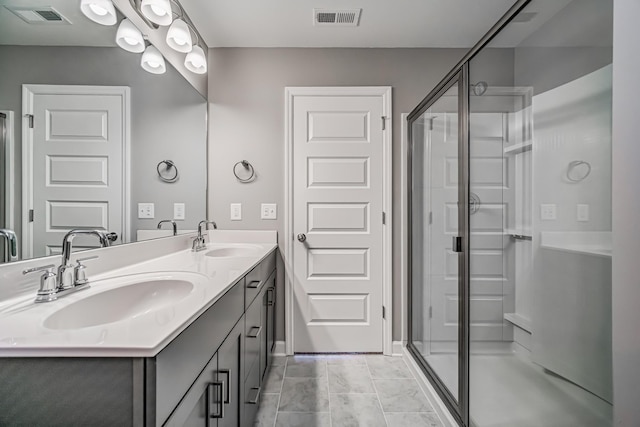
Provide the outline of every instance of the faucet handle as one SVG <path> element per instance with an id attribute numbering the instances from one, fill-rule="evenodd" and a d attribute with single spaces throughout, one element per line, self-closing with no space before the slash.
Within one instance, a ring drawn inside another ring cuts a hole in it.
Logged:
<path id="1" fill-rule="evenodd" d="M 98 258 L 98 256 L 91 256 L 83 258 L 75 260 L 77 264 L 74 268 L 74 286 L 84 285 L 89 282 L 86 276 L 86 266 L 81 262 L 91 260 Z"/>
<path id="2" fill-rule="evenodd" d="M 51 301 L 56 299 L 57 286 L 56 275 L 53 271 L 56 265 L 51 264 L 43 266 L 36 267 L 25 270 L 21 273 L 24 275 L 34 272 L 44 271 L 40 279 L 40 286 L 37 293 L 36 302 L 40 302 Z"/>

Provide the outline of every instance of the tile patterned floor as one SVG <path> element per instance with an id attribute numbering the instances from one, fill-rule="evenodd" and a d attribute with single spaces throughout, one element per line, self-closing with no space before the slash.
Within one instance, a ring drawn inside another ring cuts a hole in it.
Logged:
<path id="1" fill-rule="evenodd" d="M 402 358 L 373 355 L 316 355 L 304 356 L 275 357 L 263 389 L 256 425 L 260 427 L 349 427 L 354 426 L 379 427 L 442 427 L 443 425 Z"/>

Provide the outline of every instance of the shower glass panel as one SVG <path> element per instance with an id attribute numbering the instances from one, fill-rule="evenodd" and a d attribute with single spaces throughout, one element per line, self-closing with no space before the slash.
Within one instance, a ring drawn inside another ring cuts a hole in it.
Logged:
<path id="1" fill-rule="evenodd" d="M 452 402 L 458 402 L 459 325 L 458 320 L 459 288 L 458 255 L 452 249 L 452 239 L 458 235 L 458 120 L 459 116 L 458 79 L 453 79 L 437 98 L 411 125 L 412 187 L 411 237 L 412 253 L 411 301 L 412 305 L 411 344 L 413 348 L 428 365 L 430 374 L 447 389 L 445 393 Z"/>
<path id="2" fill-rule="evenodd" d="M 612 418 L 611 295 L 611 106 L 612 0 L 533 0 L 469 62 L 469 234 L 470 250 L 469 293 L 470 299 L 469 418 L 474 427 L 503 426 L 609 426 Z"/>

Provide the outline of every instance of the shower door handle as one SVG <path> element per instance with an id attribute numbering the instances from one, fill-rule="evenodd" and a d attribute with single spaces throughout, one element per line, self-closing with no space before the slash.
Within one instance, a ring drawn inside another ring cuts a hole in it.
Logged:
<path id="1" fill-rule="evenodd" d="M 463 252 L 462 245 L 462 237 L 458 236 L 453 236 L 452 241 L 452 251 L 458 253 L 459 253 Z"/>

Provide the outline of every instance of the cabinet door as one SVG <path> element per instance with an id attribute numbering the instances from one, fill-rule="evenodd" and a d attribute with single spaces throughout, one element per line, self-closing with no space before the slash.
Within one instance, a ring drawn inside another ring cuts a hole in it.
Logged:
<path id="1" fill-rule="evenodd" d="M 240 425 L 241 411 L 243 407 L 241 404 L 242 394 L 240 388 L 243 378 L 241 372 L 241 358 L 243 354 L 243 337 L 244 323 L 242 318 L 236 325 L 224 342 L 218 351 L 218 367 L 217 374 L 218 382 L 223 383 L 223 412 L 222 417 L 218 419 L 218 427 L 236 427 Z"/>
<path id="2" fill-rule="evenodd" d="M 267 311 L 266 322 L 267 331 L 266 335 L 267 339 L 267 366 L 270 366 L 272 362 L 272 355 L 275 348 L 276 318 L 275 320 L 276 306 L 276 299 L 275 274 L 271 282 L 271 286 L 267 290 Z"/>
<path id="3" fill-rule="evenodd" d="M 223 411 L 223 403 L 224 385 L 217 380 L 217 369 L 218 361 L 216 353 L 213 357 L 179 404 L 175 409 L 167 421 L 166 426 L 207 427 L 218 427 L 218 421 L 222 415 Z"/>

